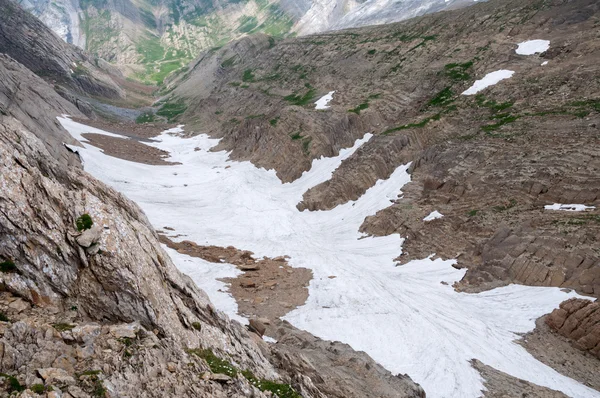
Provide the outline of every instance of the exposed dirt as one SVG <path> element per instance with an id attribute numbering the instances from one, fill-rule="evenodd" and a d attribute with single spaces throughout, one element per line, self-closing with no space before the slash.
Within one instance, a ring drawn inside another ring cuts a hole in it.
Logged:
<path id="1" fill-rule="evenodd" d="M 558 391 L 552 390 L 514 377 L 490 367 L 475 359 L 470 362 L 474 368 L 479 371 L 484 380 L 484 385 L 487 391 L 483 391 L 484 398 L 569 398 L 566 395 Z"/>
<path id="2" fill-rule="evenodd" d="M 573 346 L 570 340 L 560 335 L 554 331 L 546 324 L 547 316 L 544 316 L 536 320 L 536 328 L 531 332 L 526 334 L 517 342 L 527 349 L 535 358 L 558 371 L 562 374 L 578 381 L 590 387 L 600 391 L 600 360 L 592 355 L 584 353 Z"/>
<path id="3" fill-rule="evenodd" d="M 180 163 L 171 162 L 164 160 L 169 156 L 168 152 L 147 145 L 134 139 L 126 139 L 98 134 L 92 133 L 81 134 L 90 144 L 103 150 L 105 154 L 118 158 L 134 162 L 153 165 L 174 165 Z"/>
<path id="4" fill-rule="evenodd" d="M 312 271 L 305 268 L 293 268 L 289 266 L 285 257 L 255 259 L 252 252 L 240 250 L 233 247 L 202 246 L 190 241 L 175 242 L 163 234 L 159 234 L 159 238 L 162 243 L 179 252 L 191 256 L 198 257 L 210 262 L 219 263 L 226 262 L 237 266 L 244 273 L 235 278 L 224 278 L 224 282 L 230 283 L 229 291 L 237 302 L 240 314 L 249 318 L 261 318 L 268 327 L 271 323 L 270 321 L 281 317 L 299 306 L 303 305 L 308 297 L 308 285 L 312 277 Z"/>
<path id="5" fill-rule="evenodd" d="M 91 120 L 76 118 L 72 118 L 74 121 L 109 132 L 129 137 L 141 139 L 149 139 L 158 136 L 162 131 L 177 126 L 173 124 L 157 123 L 147 123 L 143 124 L 120 122 L 115 122 L 99 119 Z"/>

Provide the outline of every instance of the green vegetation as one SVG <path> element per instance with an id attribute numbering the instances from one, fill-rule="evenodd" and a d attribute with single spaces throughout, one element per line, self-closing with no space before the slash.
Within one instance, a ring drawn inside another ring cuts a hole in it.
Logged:
<path id="1" fill-rule="evenodd" d="M 86 213 L 81 216 L 76 220 L 76 224 L 78 231 L 83 231 L 91 228 L 93 224 L 93 221 L 90 215 Z"/>
<path id="2" fill-rule="evenodd" d="M 46 388 L 44 384 L 35 384 L 28 388 L 31 390 L 31 391 L 37 394 L 43 394 L 46 392 Z"/>
<path id="3" fill-rule="evenodd" d="M 311 102 L 314 97 L 316 93 L 316 91 L 314 88 L 310 88 L 304 95 L 292 94 L 285 97 L 283 99 L 287 101 L 293 105 L 302 106 L 306 105 Z"/>
<path id="4" fill-rule="evenodd" d="M 197 322 L 193 322 L 192 325 L 193 328 L 199 331 L 202 329 L 201 323 Z"/>
<path id="5" fill-rule="evenodd" d="M 260 379 L 256 378 L 252 372 L 247 370 L 241 372 L 244 377 L 253 385 L 257 388 L 262 391 L 268 391 L 272 393 L 276 396 L 280 398 L 301 398 L 301 395 L 296 392 L 289 384 L 283 384 L 268 380 L 264 379 Z"/>
<path id="6" fill-rule="evenodd" d="M 25 387 L 20 384 L 16 377 L 3 373 L 0 373 L 0 377 L 2 377 L 6 378 L 8 382 L 7 391 L 10 394 L 14 392 L 21 392 L 25 390 Z"/>
<path id="7" fill-rule="evenodd" d="M 0 321 L 5 322 L 10 322 L 9 318 L 4 314 L 5 313 L 0 312 Z"/>
<path id="8" fill-rule="evenodd" d="M 212 373 L 224 374 L 231 377 L 235 377 L 238 373 L 238 370 L 230 363 L 222 359 L 217 357 L 210 349 L 196 349 L 188 351 L 195 355 L 205 360 L 209 367 Z"/>
<path id="9" fill-rule="evenodd" d="M 290 136 L 292 140 L 299 140 L 305 137 L 302 136 L 300 131 L 299 131 L 291 134 Z"/>
<path id="10" fill-rule="evenodd" d="M 471 77 L 466 71 L 473 66 L 473 61 L 469 61 L 464 63 L 451 63 L 444 66 L 446 76 L 447 76 L 453 80 L 458 81 L 462 81 L 469 80 Z"/>
<path id="11" fill-rule="evenodd" d="M 262 118 L 266 117 L 265 116 L 264 114 L 260 114 L 256 115 L 250 115 L 245 118 L 248 120 Z"/>
<path id="12" fill-rule="evenodd" d="M 279 398 L 301 398 L 301 395 L 296 392 L 289 384 L 282 384 L 270 380 L 257 378 L 251 371 L 247 370 L 241 371 L 234 366 L 229 362 L 216 356 L 211 349 L 191 349 L 188 352 L 204 360 L 209 367 L 212 373 L 224 374 L 232 378 L 240 374 L 247 379 L 250 383 L 263 392 L 268 391 L 272 393 Z"/>
<path id="13" fill-rule="evenodd" d="M 308 155 L 310 154 L 310 145 L 312 141 L 312 137 L 304 137 L 302 141 L 302 147 L 305 154 Z"/>
<path id="14" fill-rule="evenodd" d="M 7 273 L 11 273 L 18 272 L 18 270 L 16 266 L 12 260 L 8 259 L 0 263 L 0 272 Z"/>
<path id="15" fill-rule="evenodd" d="M 65 323 L 56 323 L 51 325 L 59 332 L 69 331 L 71 330 L 76 326 L 71 324 Z"/>
<path id="16" fill-rule="evenodd" d="M 430 121 L 435 120 L 439 120 L 441 117 L 441 113 L 438 113 L 430 117 L 428 117 L 417 123 L 413 123 L 407 124 L 393 128 L 387 130 L 382 133 L 384 135 L 388 135 L 394 132 L 412 128 L 421 128 L 426 126 Z"/>
<path id="17" fill-rule="evenodd" d="M 255 29 L 258 25 L 258 21 L 256 17 L 254 16 L 248 16 L 244 15 L 238 20 L 239 24 L 238 31 L 242 33 L 246 33 L 250 32 Z"/>
<path id="18" fill-rule="evenodd" d="M 226 68 L 230 67 L 234 65 L 235 65 L 236 60 L 236 56 L 233 56 L 225 60 L 221 63 L 221 67 Z"/>
<path id="19" fill-rule="evenodd" d="M 475 98 L 477 105 L 481 107 L 485 107 L 490 109 L 494 112 L 502 111 L 509 108 L 513 106 L 514 102 L 510 101 L 499 103 L 494 100 L 487 100 L 483 94 L 478 94 Z"/>
<path id="20" fill-rule="evenodd" d="M 429 106 L 445 106 L 451 104 L 455 99 L 455 94 L 452 90 L 450 86 L 446 87 L 433 97 L 428 103 Z"/>
<path id="21" fill-rule="evenodd" d="M 175 120 L 178 116 L 182 114 L 186 111 L 187 107 L 183 102 L 168 102 L 163 104 L 161 108 L 156 112 L 157 115 L 162 116 L 167 118 L 169 122 Z"/>
<path id="22" fill-rule="evenodd" d="M 83 375 L 93 382 L 93 388 L 91 392 L 92 396 L 100 398 L 105 397 L 106 393 L 106 389 L 103 384 L 98 375 L 102 372 L 99 370 L 90 370 L 81 373 L 77 375 L 80 379 Z"/>
<path id="23" fill-rule="evenodd" d="M 242 79 L 242 81 L 247 83 L 250 82 L 255 82 L 255 77 L 252 69 L 246 69 L 243 74 Z"/>
<path id="24" fill-rule="evenodd" d="M 478 210 L 475 209 L 471 210 L 467 213 L 469 217 L 473 217 L 476 216 L 479 211 L 479 210 Z"/>
<path id="25" fill-rule="evenodd" d="M 155 121 L 155 117 L 154 113 L 150 112 L 145 112 L 141 114 L 136 118 L 136 122 L 137 124 L 150 123 Z"/>
<path id="26" fill-rule="evenodd" d="M 373 94 L 368 96 L 366 100 L 353 109 L 349 109 L 348 112 L 354 113 L 358 115 L 359 115 L 361 111 L 366 109 L 369 108 L 369 104 L 370 100 L 375 99 L 377 99 L 382 95 L 378 93 L 379 94 Z"/>
<path id="27" fill-rule="evenodd" d="M 270 125 L 274 127 L 276 126 L 280 118 L 279 116 L 278 116 L 270 120 L 269 121 Z"/>
<path id="28" fill-rule="evenodd" d="M 367 51 L 367 54 L 370 55 L 374 55 L 376 52 L 376 50 L 374 49 Z"/>

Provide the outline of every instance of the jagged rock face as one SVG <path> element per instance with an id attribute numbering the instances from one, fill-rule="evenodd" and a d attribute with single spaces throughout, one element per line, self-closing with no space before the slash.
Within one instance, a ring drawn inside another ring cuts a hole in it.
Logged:
<path id="1" fill-rule="evenodd" d="M 122 97 L 124 93 L 112 80 L 107 74 L 99 70 L 92 60 L 82 52 L 64 42 L 39 20 L 9 0 L 0 0 L 0 12 L 2 16 L 2 22 L 0 26 L 0 52 L 7 54 L 35 73 L 58 84 L 65 85 L 81 94 L 94 95 L 110 98 Z"/>
<path id="2" fill-rule="evenodd" d="M 246 332 L 239 326 L 218 316 L 205 294 L 197 289 L 191 281 L 179 273 L 160 247 L 156 235 L 136 205 L 79 169 L 69 169 L 65 180 L 59 182 L 55 176 L 60 165 L 49 154 L 39 140 L 14 119 L 3 117 L 0 135 L 1 183 L 3 194 L 0 203 L 0 256 L 16 265 L 16 272 L 1 273 L 0 277 L 5 288 L 41 307 L 63 309 L 75 305 L 84 316 L 90 319 L 115 322 L 139 322 L 149 330 L 158 329 L 160 335 L 176 336 L 183 346 L 195 347 L 204 346 L 209 342 L 226 350 L 242 364 L 263 374 L 272 372 L 272 367 L 249 341 Z M 78 233 L 74 221 L 85 212 L 90 214 L 96 226 L 100 226 L 99 251 L 90 256 L 77 242 Z M 35 164 L 46 163 L 44 175 Z M 196 321 L 202 324 L 202 331 L 191 326 Z"/>
<path id="3" fill-rule="evenodd" d="M 63 129 L 55 118 L 57 114 L 69 114 L 79 118 L 84 116 L 73 103 L 67 101 L 61 97 L 39 77 L 21 64 L 4 54 L 0 54 L 0 115 L 9 115 L 22 122 L 30 131 L 38 132 L 38 137 L 45 145 L 50 154 L 63 165 L 80 165 L 78 156 L 66 150 L 63 143 L 72 144 L 77 142 Z"/>
<path id="4" fill-rule="evenodd" d="M 546 322 L 550 327 L 561 335 L 570 339 L 575 347 L 583 351 L 587 351 L 600 359 L 600 303 L 582 299 L 571 299 L 561 303 L 560 308 L 555 310 L 547 317 Z"/>
<path id="5" fill-rule="evenodd" d="M 18 0 L 21 6 L 36 16 L 62 39 L 66 42 L 77 46 L 83 48 L 85 47 L 85 37 L 79 26 L 79 13 L 80 9 L 78 0 L 58 0 L 54 1 L 40 0 Z"/>

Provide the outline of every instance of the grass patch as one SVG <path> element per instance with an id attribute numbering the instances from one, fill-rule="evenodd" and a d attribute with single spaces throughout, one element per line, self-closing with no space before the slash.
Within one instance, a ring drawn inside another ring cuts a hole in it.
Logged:
<path id="1" fill-rule="evenodd" d="M 255 82 L 255 77 L 252 69 L 246 69 L 243 74 L 242 79 L 242 81 L 247 83 L 250 82 Z"/>
<path id="2" fill-rule="evenodd" d="M 408 129 L 413 128 L 421 128 L 426 126 L 430 121 L 435 120 L 439 120 L 441 117 L 441 113 L 426 118 L 419 122 L 407 124 L 393 128 L 387 130 L 382 133 L 384 135 L 388 135 L 394 132 Z"/>
<path id="3" fill-rule="evenodd" d="M 203 359 L 208 365 L 212 373 L 224 374 L 232 378 L 237 376 L 238 371 L 231 363 L 219 358 L 213 353 L 211 349 L 196 349 L 188 351 L 195 355 Z"/>
<path id="4" fill-rule="evenodd" d="M 156 113 L 157 115 L 166 117 L 170 122 L 186 111 L 187 107 L 188 106 L 181 102 L 174 102 L 172 103 L 165 103 Z"/>
<path id="5" fill-rule="evenodd" d="M 290 136 L 292 140 L 298 140 L 303 138 L 303 136 L 302 136 L 300 131 L 294 133 L 293 132 Z"/>
<path id="6" fill-rule="evenodd" d="M 65 323 L 56 323 L 51 325 L 58 331 L 60 332 L 69 331 L 71 330 L 76 326 L 71 324 Z"/>
<path id="7" fill-rule="evenodd" d="M 444 106 L 448 105 L 453 102 L 455 98 L 454 99 L 455 94 L 449 85 L 448 86 L 435 95 L 428 103 L 428 106 Z"/>
<path id="8" fill-rule="evenodd" d="M 263 118 L 266 116 L 263 114 L 259 114 L 257 115 L 252 115 L 246 116 L 246 119 L 249 120 L 254 119 Z"/>
<path id="9" fill-rule="evenodd" d="M 193 328 L 199 331 L 203 328 L 202 327 L 200 323 L 198 322 L 193 322 L 192 325 Z"/>
<path id="10" fill-rule="evenodd" d="M 493 131 L 497 130 L 504 125 L 507 124 L 511 123 L 515 121 L 521 117 L 519 116 L 508 114 L 501 114 L 499 115 L 495 115 L 497 116 L 492 118 L 495 120 L 499 120 L 495 123 L 491 124 L 482 126 L 481 128 L 484 132 L 489 133 Z"/>
<path id="11" fill-rule="evenodd" d="M 278 116 L 270 120 L 269 121 L 270 125 L 274 127 L 276 126 L 280 118 L 279 116 Z"/>
<path id="12" fill-rule="evenodd" d="M 31 391 L 37 394 L 43 394 L 46 392 L 46 388 L 44 384 L 35 384 L 28 388 L 31 390 Z"/>
<path id="13" fill-rule="evenodd" d="M 472 209 L 474 210 L 470 210 L 467 214 L 469 217 L 473 217 L 476 216 L 479 211 L 480 210 Z"/>
<path id="14" fill-rule="evenodd" d="M 464 63 L 452 63 L 445 65 L 444 69 L 446 75 L 453 80 L 458 81 L 465 81 L 470 79 L 471 77 L 466 71 L 473 66 L 473 61 L 469 61 Z"/>
<path id="15" fill-rule="evenodd" d="M 5 322 L 10 322 L 9 318 L 4 314 L 5 313 L 0 312 L 0 321 Z"/>
<path id="16" fill-rule="evenodd" d="M 2 377 L 6 378 L 8 383 L 7 390 L 8 393 L 11 394 L 14 392 L 21 392 L 25 390 L 25 387 L 21 385 L 16 377 L 4 373 L 0 373 L 0 377 Z"/>
<path id="17" fill-rule="evenodd" d="M 254 16 L 248 16 L 244 15 L 238 20 L 239 24 L 238 31 L 242 33 L 246 33 L 250 32 L 258 26 L 258 21 L 256 17 Z"/>
<path id="18" fill-rule="evenodd" d="M 244 377 L 254 386 L 263 392 L 268 391 L 272 393 L 276 396 L 280 398 L 301 398 L 301 395 L 296 392 L 289 384 L 283 384 L 268 380 L 264 379 L 258 379 L 250 370 L 246 370 L 241 372 Z"/>
<path id="19" fill-rule="evenodd" d="M 293 105 L 302 106 L 306 105 L 311 102 L 314 97 L 316 93 L 316 91 L 314 88 L 310 88 L 307 93 L 303 95 L 293 94 L 284 97 L 284 99 Z"/>
<path id="20" fill-rule="evenodd" d="M 141 124 L 153 122 L 155 121 L 155 117 L 154 113 L 150 112 L 145 112 L 141 114 L 136 118 L 136 123 L 139 124 Z"/>
<path id="21" fill-rule="evenodd" d="M 487 100 L 483 94 L 478 94 L 475 99 L 478 106 L 488 108 L 495 112 L 498 112 L 509 108 L 513 106 L 514 102 L 512 101 L 508 101 L 500 103 L 494 100 Z"/>
<path id="22" fill-rule="evenodd" d="M 369 108 L 369 104 L 370 100 L 380 98 L 381 94 L 377 93 L 378 94 L 373 94 L 369 95 L 365 101 L 356 107 L 347 111 L 353 113 L 359 115 L 361 111 L 366 109 Z"/>
<path id="23" fill-rule="evenodd" d="M 76 221 L 76 226 L 78 230 L 80 232 L 91 228 L 93 224 L 93 221 L 90 215 L 86 213 L 86 214 L 81 215 Z"/>

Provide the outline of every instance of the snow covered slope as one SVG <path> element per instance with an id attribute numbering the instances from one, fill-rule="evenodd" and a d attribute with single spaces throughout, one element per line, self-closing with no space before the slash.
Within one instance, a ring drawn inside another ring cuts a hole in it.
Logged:
<path id="1" fill-rule="evenodd" d="M 295 207 L 307 189 L 331 178 L 332 172 L 347 158 L 372 137 L 368 134 L 335 157 L 314 160 L 312 168 L 293 183 L 282 184 L 272 170 L 258 169 L 248 162 L 228 161 L 229 153 L 209 151 L 219 142 L 204 135 L 184 139 L 178 128 L 163 133 L 153 145 L 171 153 L 171 160 L 182 163 L 174 166 L 156 166 L 134 163 L 106 156 L 94 147 L 77 148 L 83 159 L 87 171 L 125 194 L 140 205 L 156 228 L 172 227 L 179 238 L 191 240 L 201 245 L 233 246 L 254 252 L 257 257 L 290 255 L 290 265 L 310 268 L 315 278 L 310 282 L 308 302 L 285 316 L 291 323 L 320 337 L 349 343 L 354 349 L 365 351 L 391 371 L 407 373 L 424 387 L 428 397 L 479 397 L 484 387 L 479 373 L 468 362 L 473 358 L 516 377 L 581 398 L 600 397 L 600 393 L 560 374 L 538 361 L 514 341 L 519 335 L 533 329 L 535 319 L 555 308 L 561 301 L 577 295 L 552 288 L 512 285 L 477 294 L 457 293 L 451 286 L 465 271 L 452 268 L 453 260 L 425 258 L 397 268 L 393 260 L 401 253 L 403 240 L 401 236 L 364 237 L 357 231 L 364 218 L 387 206 L 401 194 L 400 188 L 410 180 L 406 165 L 400 167 L 385 181 L 381 180 L 356 201 L 346 203 L 328 211 L 300 212 Z M 192 264 L 187 256 L 179 255 L 172 259 L 201 286 L 214 283 L 203 279 L 209 276 L 222 277 L 235 270 L 225 264 L 223 270 L 205 269 L 202 261 Z M 235 306 L 225 293 L 209 286 L 208 291 L 217 305 L 236 318 Z M 105 133 L 62 117 L 61 122 L 74 137 L 83 141 L 82 132 Z"/>

